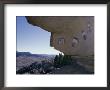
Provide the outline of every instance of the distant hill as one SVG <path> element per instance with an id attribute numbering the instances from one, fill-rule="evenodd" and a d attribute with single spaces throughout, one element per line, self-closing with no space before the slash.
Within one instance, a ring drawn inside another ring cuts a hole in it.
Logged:
<path id="1" fill-rule="evenodd" d="M 31 56 L 31 53 L 29 52 L 20 52 L 16 51 L 16 57 L 23 56 Z"/>
<path id="2" fill-rule="evenodd" d="M 16 57 L 23 56 L 31 57 L 29 56 L 34 57 L 43 57 L 41 58 L 48 57 L 52 57 L 56 55 L 54 55 L 42 54 L 32 54 L 29 52 L 20 52 L 16 51 Z"/>

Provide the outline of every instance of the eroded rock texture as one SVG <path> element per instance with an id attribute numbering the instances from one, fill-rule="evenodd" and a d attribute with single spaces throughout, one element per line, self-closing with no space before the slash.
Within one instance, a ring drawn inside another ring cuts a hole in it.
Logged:
<path id="1" fill-rule="evenodd" d="M 83 56 L 93 56 L 94 54 L 94 17 L 92 16 L 27 16 L 26 18 L 28 22 L 29 23 L 35 26 L 38 26 L 49 32 L 51 32 L 50 42 L 50 46 L 53 47 L 58 50 L 62 52 L 66 55 L 70 55 Z"/>

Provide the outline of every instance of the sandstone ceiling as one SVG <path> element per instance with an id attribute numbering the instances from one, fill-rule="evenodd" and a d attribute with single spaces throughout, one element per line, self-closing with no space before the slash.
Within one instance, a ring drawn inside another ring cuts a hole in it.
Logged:
<path id="1" fill-rule="evenodd" d="M 86 28 L 88 22 L 87 21 L 88 17 L 80 16 L 81 17 L 75 16 L 26 16 L 28 22 L 33 25 L 36 26 L 38 26 L 50 32 L 55 33 L 60 33 L 65 32 L 65 33 L 69 32 L 73 32 L 74 30 L 74 33 L 78 33 L 76 32 L 81 31 L 81 27 L 82 29 L 85 28 Z"/>
<path id="2" fill-rule="evenodd" d="M 66 55 L 73 55 L 86 56 L 93 55 L 94 53 L 94 17 L 92 16 L 26 16 L 26 18 L 28 22 L 29 23 L 35 26 L 38 26 L 43 29 L 49 32 L 51 32 L 50 42 L 51 46 L 55 48 L 55 49 L 60 51 L 64 53 Z M 76 44 L 78 45 L 75 45 Z"/>

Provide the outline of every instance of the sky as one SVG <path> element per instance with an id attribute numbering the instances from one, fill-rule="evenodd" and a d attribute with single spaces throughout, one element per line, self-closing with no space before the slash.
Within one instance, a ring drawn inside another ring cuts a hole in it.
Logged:
<path id="1" fill-rule="evenodd" d="M 40 28 L 41 27 L 34 26 L 28 23 L 25 17 L 23 16 L 17 16 L 16 19 L 16 24 L 17 34 L 16 32 L 17 38 L 17 51 L 26 52 L 30 52 L 34 54 L 59 54 L 60 52 L 56 50 L 52 47 L 50 47 L 50 39 L 51 33 Z"/>

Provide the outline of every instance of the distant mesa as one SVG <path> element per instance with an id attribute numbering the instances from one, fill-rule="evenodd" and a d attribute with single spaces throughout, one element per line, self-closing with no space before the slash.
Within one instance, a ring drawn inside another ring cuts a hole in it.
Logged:
<path id="1" fill-rule="evenodd" d="M 23 56 L 31 56 L 31 53 L 29 52 L 20 52 L 16 51 L 16 57 Z"/>
<path id="2" fill-rule="evenodd" d="M 22 52 L 16 51 L 16 57 L 23 56 L 25 56 L 30 57 L 28 56 L 37 57 L 43 57 L 41 58 L 46 57 L 47 57 L 50 56 L 48 57 L 52 56 L 56 56 L 54 55 L 42 54 L 33 54 L 29 52 Z"/>

